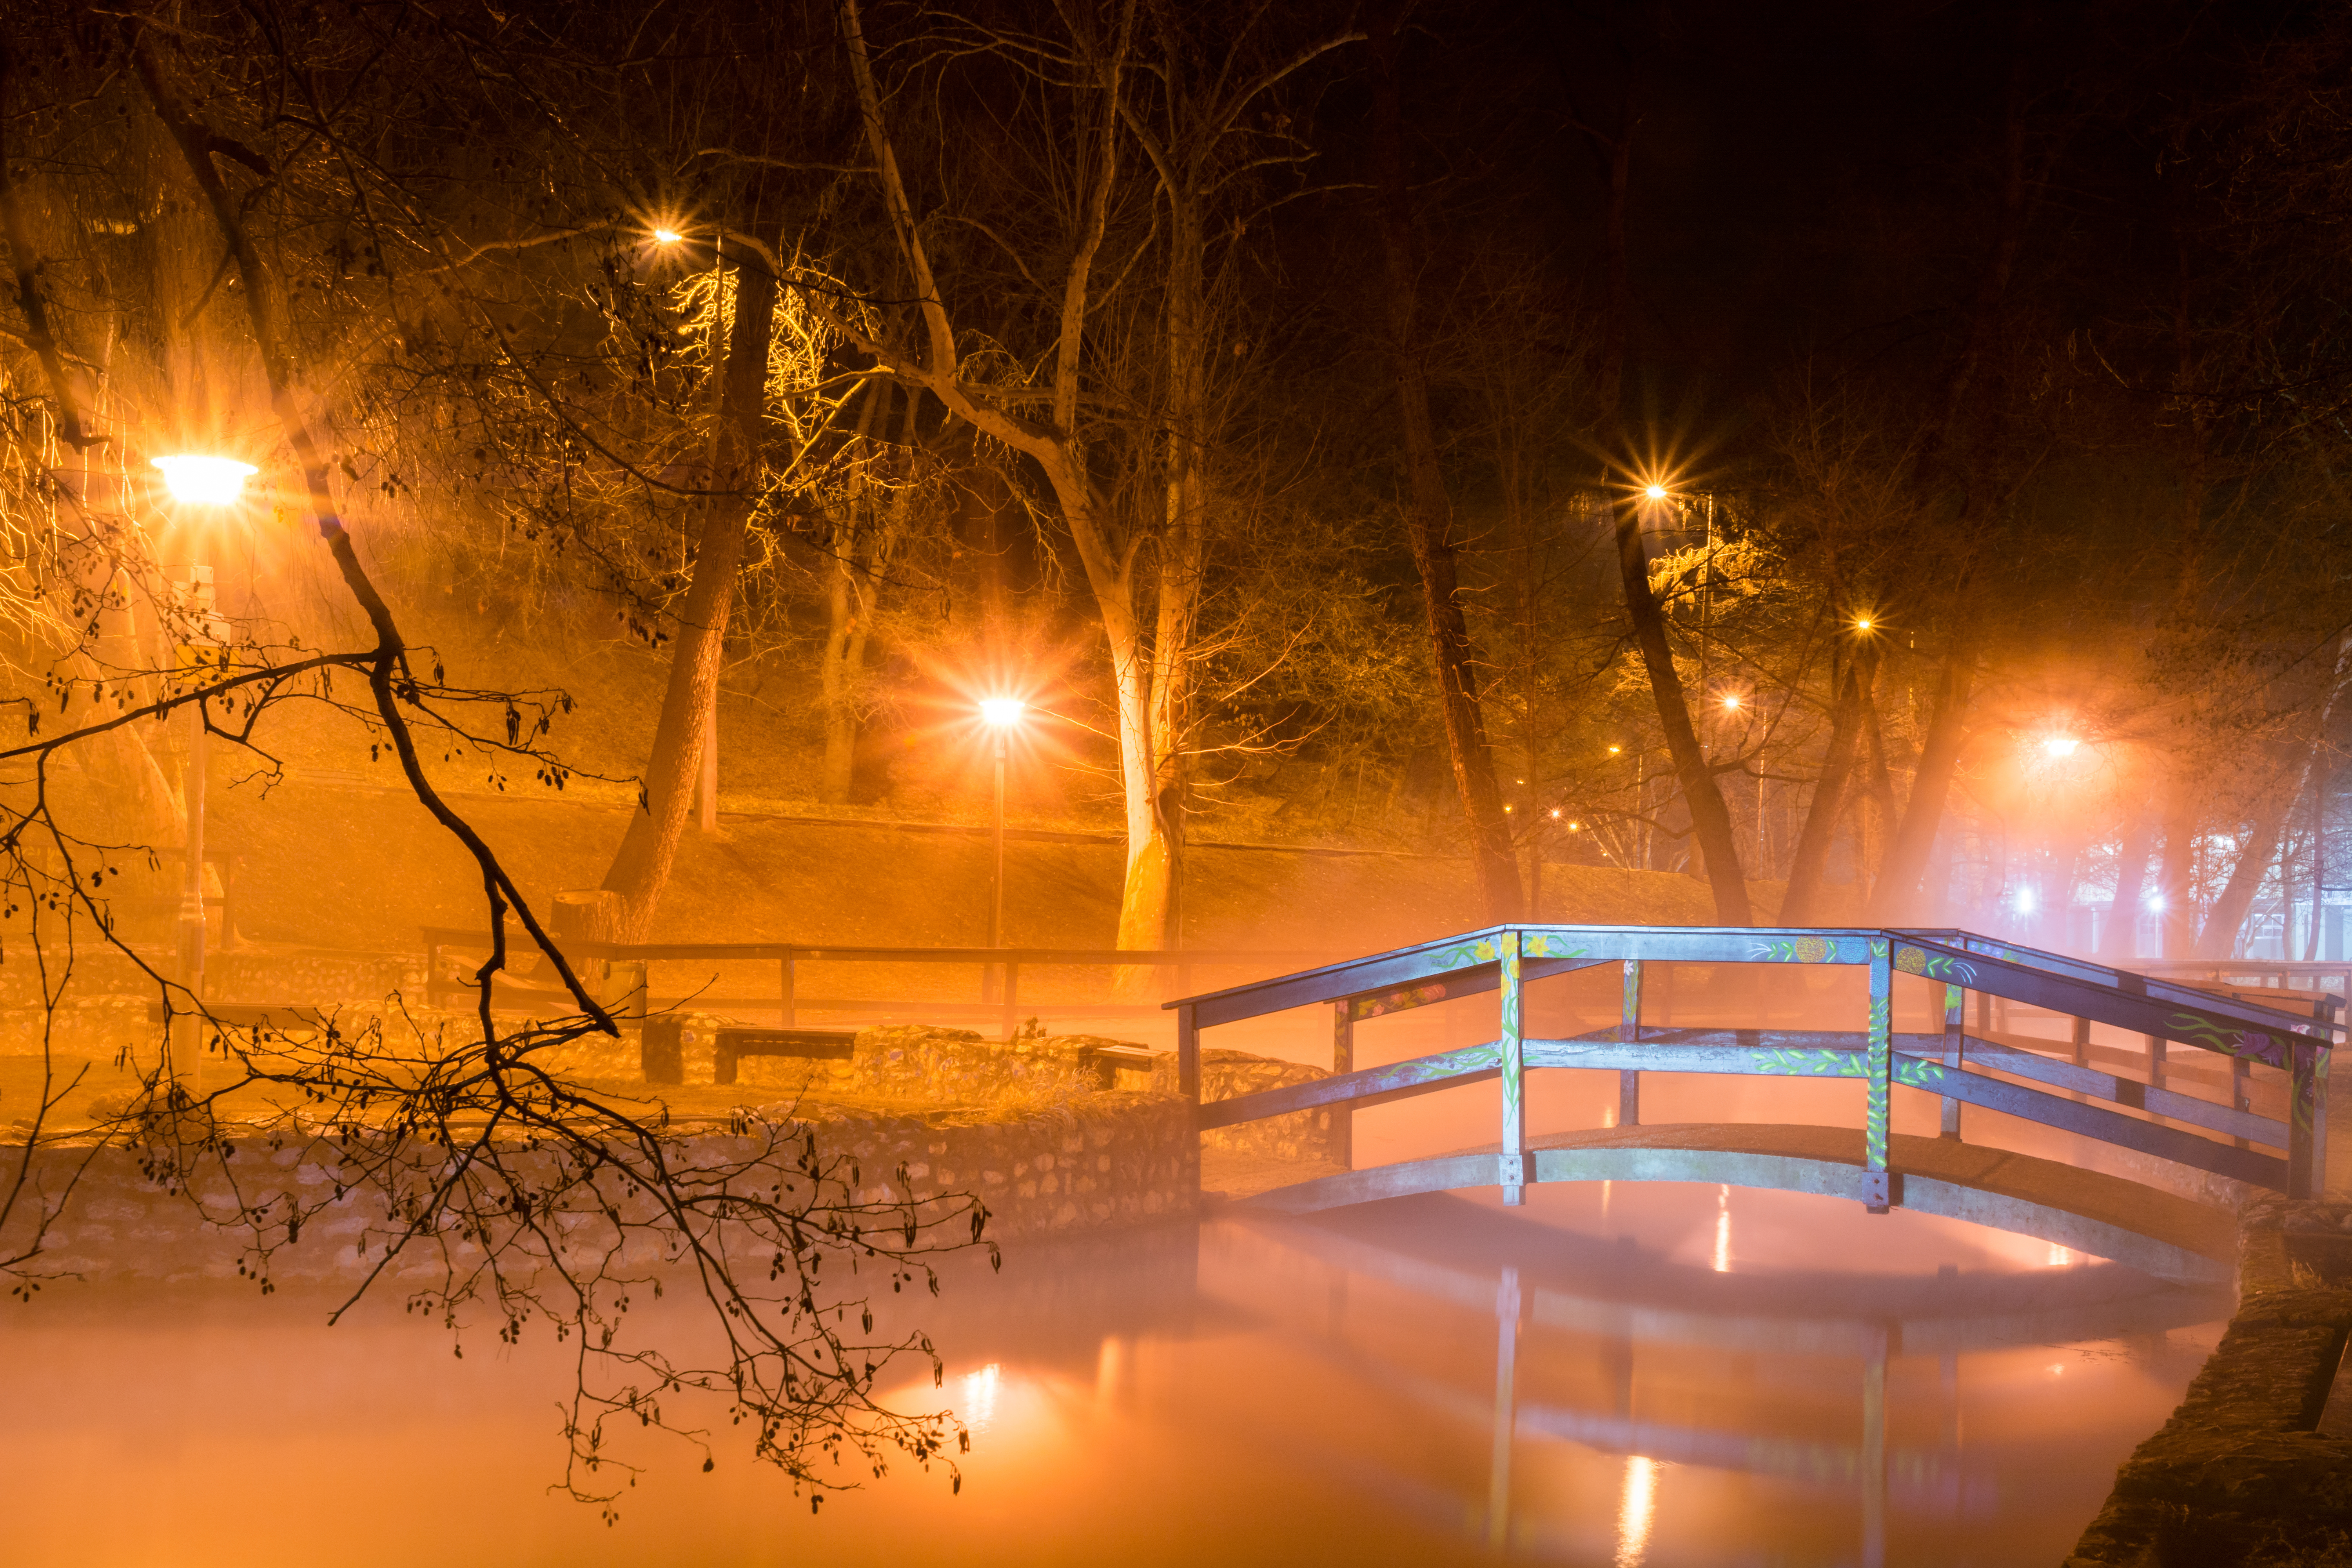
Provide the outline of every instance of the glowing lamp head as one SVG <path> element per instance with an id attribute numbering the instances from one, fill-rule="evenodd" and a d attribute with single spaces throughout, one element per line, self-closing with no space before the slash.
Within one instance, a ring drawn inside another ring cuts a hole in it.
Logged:
<path id="1" fill-rule="evenodd" d="M 175 500 L 188 504 L 213 506 L 234 505 L 241 497 L 246 479 L 258 471 L 255 466 L 230 458 L 194 455 L 178 455 L 153 458 L 152 466 L 162 473 L 167 489 Z"/>
<path id="2" fill-rule="evenodd" d="M 2145 897 L 2144 903 L 2146 908 L 2152 912 L 2161 913 L 2166 909 L 2166 898 L 2161 892 L 2151 892 Z"/>
<path id="3" fill-rule="evenodd" d="M 2052 758 L 2062 758 L 2074 754 L 2080 743 L 2078 740 L 2070 736 L 2058 735 L 2046 738 L 2042 743 L 2042 751 Z"/>
<path id="4" fill-rule="evenodd" d="M 978 705 L 982 721 L 991 727 L 1001 731 L 1009 729 L 1021 723 L 1027 705 L 1020 700 L 1005 698 L 982 699 Z"/>
<path id="5" fill-rule="evenodd" d="M 2029 886 L 2019 889 L 2016 895 L 2015 902 L 2018 911 L 2022 914 L 2032 914 L 2038 905 L 2035 890 Z"/>
<path id="6" fill-rule="evenodd" d="M 1660 501 L 1667 499 L 1669 491 L 1663 485 L 1650 484 L 1645 490 L 1646 499 L 1654 501 Z"/>
<path id="7" fill-rule="evenodd" d="M 1621 745 L 1612 744 L 1608 747 L 1608 752 L 1613 755 L 1621 753 L 1622 749 Z"/>
<path id="8" fill-rule="evenodd" d="M 1858 617 L 1854 624 L 1857 630 L 1865 633 L 1869 632 L 1873 626 L 1873 620 L 1867 616 Z"/>
<path id="9" fill-rule="evenodd" d="M 1742 699 L 1737 694 L 1727 695 L 1722 699 L 1722 705 L 1726 710 L 1738 710 L 1742 705 Z"/>
<path id="10" fill-rule="evenodd" d="M 665 246 L 674 245 L 681 242 L 685 237 L 679 232 L 667 227 L 656 227 L 652 232 L 652 237 L 656 243 Z"/>
<path id="11" fill-rule="evenodd" d="M 1549 814 L 1551 818 L 1558 819 L 1561 816 L 1561 812 L 1557 808 L 1552 808 Z"/>

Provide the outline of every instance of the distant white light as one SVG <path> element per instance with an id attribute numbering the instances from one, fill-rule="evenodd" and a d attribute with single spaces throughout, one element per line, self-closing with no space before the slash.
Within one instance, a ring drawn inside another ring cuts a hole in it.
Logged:
<path id="1" fill-rule="evenodd" d="M 1011 727 L 1022 722 L 1027 705 L 1020 700 L 1005 698 L 982 699 L 978 705 L 982 721 L 990 726 L 1000 729 Z"/>
<path id="2" fill-rule="evenodd" d="M 666 227 L 656 227 L 652 231 L 654 239 L 658 243 L 666 246 L 680 242 L 685 237 L 681 233 Z"/>
<path id="3" fill-rule="evenodd" d="M 1737 694 L 1727 695 L 1722 699 L 1722 704 L 1727 710 L 1737 710 L 1742 706 L 1742 699 Z"/>
<path id="4" fill-rule="evenodd" d="M 2042 750 L 2053 758 L 2069 756 L 2076 751 L 2080 743 L 2076 738 L 2063 735 L 2054 735 L 2043 740 Z"/>
<path id="5" fill-rule="evenodd" d="M 2151 911 L 2161 912 L 2166 907 L 2166 897 L 2161 891 L 2155 891 L 2146 895 L 2143 900 L 2145 907 Z"/>
<path id="6" fill-rule="evenodd" d="M 187 504 L 215 506 L 233 505 L 240 499 L 246 479 L 258 471 L 255 466 L 230 458 L 194 455 L 177 455 L 152 458 L 152 465 L 163 474 L 166 487 L 175 500 Z"/>
<path id="7" fill-rule="evenodd" d="M 2015 898 L 2016 907 L 2020 913 L 2030 914 L 2035 910 L 2037 900 L 2035 891 L 2032 887 L 2021 887 L 2017 892 Z"/>

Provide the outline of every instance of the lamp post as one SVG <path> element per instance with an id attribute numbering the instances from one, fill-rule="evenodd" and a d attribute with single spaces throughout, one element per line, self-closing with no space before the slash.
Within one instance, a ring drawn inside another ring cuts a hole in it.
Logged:
<path id="1" fill-rule="evenodd" d="M 991 902 L 986 946 L 1002 947 L 1003 924 L 1005 790 L 1009 734 L 1022 721 L 1027 706 L 1018 699 L 996 698 L 982 700 L 979 705 L 982 720 L 992 731 L 993 745 L 992 866 Z"/>
<path id="2" fill-rule="evenodd" d="M 184 798 L 187 824 L 183 897 L 175 933 L 181 981 L 192 996 L 202 994 L 205 964 L 206 924 L 204 876 L 205 791 L 209 737 L 201 700 L 187 705 L 188 742 Z M 245 479 L 258 469 L 236 459 L 195 455 L 178 455 L 152 459 L 173 498 L 183 505 L 213 508 L 232 506 L 241 499 Z M 192 624 L 178 649 L 177 663 L 183 674 L 193 679 L 203 667 L 217 662 L 226 626 L 215 612 L 215 584 L 211 566 L 193 563 L 184 569 L 182 583 Z"/>

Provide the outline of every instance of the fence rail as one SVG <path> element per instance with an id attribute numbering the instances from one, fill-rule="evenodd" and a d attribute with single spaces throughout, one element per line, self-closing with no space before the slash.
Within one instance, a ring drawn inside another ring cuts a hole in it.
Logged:
<path id="1" fill-rule="evenodd" d="M 991 947 L 892 947 L 781 942 L 701 943 L 694 942 L 618 943 L 568 939 L 560 943 L 569 962 L 604 965 L 692 963 L 767 963 L 776 964 L 777 991 L 766 996 L 725 996 L 696 993 L 654 995 L 639 982 L 633 1014 L 688 1004 L 709 1010 L 773 1010 L 782 1027 L 794 1027 L 803 1013 L 994 1019 L 1009 1037 L 1022 1021 L 1021 971 L 1059 967 L 1171 969 L 1178 991 L 1189 989 L 1196 969 L 1269 966 L 1328 958 L 1328 951 L 1127 950 Z M 929 998 L 807 995 L 802 993 L 800 966 L 811 963 L 932 965 L 977 969 L 982 995 L 975 1003 Z M 422 930 L 426 951 L 428 1005 L 460 997 L 472 1006 L 480 988 L 470 980 L 443 978 L 445 957 L 461 952 L 488 952 L 488 938 L 478 929 L 427 927 Z M 493 1005 L 503 1010 L 526 1010 L 541 1005 L 572 1010 L 568 992 L 500 975 Z M 1159 1005 L 1105 1002 L 1041 1004 L 1031 1001 L 1032 1012 L 1059 1011 L 1094 1016 L 1156 1016 Z"/>
<path id="2" fill-rule="evenodd" d="M 1531 1172 L 1523 1110 L 1524 1077 L 1530 1069 L 1570 1067 L 1618 1072 L 1620 1125 L 1638 1123 L 1641 1074 L 1664 1071 L 1862 1080 L 1864 1087 L 1864 1198 L 1875 1210 L 1894 1200 L 1887 1154 L 1891 1090 L 1898 1084 L 1938 1096 L 1944 1136 L 1959 1138 L 1962 1107 L 1971 1104 L 2263 1187 L 2306 1197 L 2325 1187 L 2326 1067 L 2342 997 L 2283 1007 L 2161 975 L 2126 971 L 1955 931 L 1507 926 L 1168 1002 L 1177 1015 L 1181 1090 L 1198 1101 L 1201 1030 L 1311 1005 L 1333 1009 L 1333 1076 L 1200 1106 L 1203 1130 L 1328 1105 L 1351 1110 L 1459 1085 L 1499 1079 L 1503 1089 L 1497 1179 L 1507 1203 L 1519 1203 Z M 1867 971 L 1867 1020 L 1862 1030 L 1661 1029 L 1643 1018 L 1647 966 L 1661 964 L 1834 965 Z M 1499 989 L 1499 1031 L 1496 1039 L 1360 1070 L 1353 1063 L 1353 1027 L 1362 1020 Z M 1538 979 L 1610 964 L 1622 970 L 1622 1016 L 1613 1026 L 1562 1039 L 1528 1037 L 1521 1028 L 1524 987 Z M 2077 1020 L 2066 1041 L 1993 1032 L 1988 1020 L 1992 997 Z M 1897 1034 L 1893 1027 L 1895 976 L 1924 984 L 1935 1031 Z M 2128 1054 L 2089 1044 L 2095 1022 L 2139 1036 L 2146 1047 L 2145 1079 L 2105 1068 L 2142 1065 Z M 2274 1117 L 2254 1111 L 2251 1071 L 2273 1068 L 2284 1080 Z M 2179 1091 L 2182 1085 L 2225 1090 L 2226 1105 Z M 1968 993 L 1979 996 L 1978 1030 L 1968 1029 Z M 2200 1059 L 2226 1063 L 2226 1075 L 2194 1070 Z M 2191 1050 L 2178 1067 L 2167 1054 L 2177 1044 Z"/>

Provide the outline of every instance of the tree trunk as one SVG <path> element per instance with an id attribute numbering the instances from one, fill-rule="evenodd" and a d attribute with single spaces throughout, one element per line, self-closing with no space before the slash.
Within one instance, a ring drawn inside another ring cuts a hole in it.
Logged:
<path id="1" fill-rule="evenodd" d="M 1901 821 L 1872 894 L 1869 920 L 1875 924 L 1893 924 L 1929 918 L 1947 895 L 1947 889 L 1937 889 L 1932 897 L 1923 896 L 1922 879 L 1940 826 L 1950 786 L 1967 741 L 1966 722 L 1972 686 L 1972 656 L 1965 640 L 1957 638 L 1945 658 L 1925 742 Z"/>
<path id="2" fill-rule="evenodd" d="M 1626 605 L 1691 823 L 1694 844 L 1703 858 L 1719 922 L 1728 925 L 1752 925 L 1752 914 L 1727 806 L 1690 719 L 1679 677 L 1674 668 L 1663 616 L 1650 586 L 1646 551 L 1642 539 L 1638 502 L 1629 500 L 1615 508 L 1616 543 Z"/>
<path id="3" fill-rule="evenodd" d="M 1867 696 L 1863 655 L 1859 655 L 1845 666 L 1832 707 L 1831 736 L 1822 772 L 1817 780 L 1793 857 L 1778 923 L 1788 927 L 1818 923 L 1815 910 L 1837 824 L 1847 797 Z"/>
<path id="4" fill-rule="evenodd" d="M 898 534 L 902 504 L 895 494 L 879 511 L 871 503 L 871 489 L 861 477 L 853 479 L 831 531 L 831 554 L 827 573 L 827 636 L 820 656 L 820 696 L 825 737 L 819 797 L 828 805 L 847 802 L 854 784 L 856 751 L 860 727 L 860 690 L 878 587 L 878 569 L 888 558 Z M 878 376 L 869 386 L 855 433 L 861 444 L 871 435 L 877 420 L 887 420 L 891 382 Z M 903 444 L 911 455 L 920 394 L 909 388 Z"/>
<path id="5" fill-rule="evenodd" d="M 2236 956 L 2238 938 L 2278 848 L 2280 838 L 2297 791 L 2285 787 L 2273 793 L 2255 816 L 2228 879 L 2207 915 L 2195 942 L 2194 956 L 2202 959 L 2227 959 Z"/>
<path id="6" fill-rule="evenodd" d="M 1425 368 L 1416 341 L 1418 240 L 1406 183 L 1399 77 L 1398 16 L 1384 7 L 1370 26 L 1375 55 L 1373 137 L 1391 371 L 1398 404 L 1407 480 L 1406 514 L 1413 558 L 1422 582 L 1441 711 L 1466 826 L 1485 917 L 1492 924 L 1519 919 L 1523 899 L 1514 848 L 1484 724 L 1473 652 L 1460 603 L 1450 503 L 1436 448 Z"/>
<path id="7" fill-rule="evenodd" d="M 2176 771 L 2168 782 L 2163 824 L 2165 839 L 2160 868 L 2160 954 L 2167 958 L 2184 958 L 2192 952 L 2197 930 L 2194 876 L 2197 816 L 2189 783 Z"/>
<path id="8" fill-rule="evenodd" d="M 1855 880 L 1859 906 L 1866 910 L 1874 902 L 1891 847 L 1898 830 L 1900 816 L 1887 760 L 1882 719 L 1875 702 L 1874 680 L 1864 689 L 1860 757 L 1862 791 L 1855 804 Z"/>
<path id="9" fill-rule="evenodd" d="M 643 808 L 633 816 L 602 887 L 620 894 L 619 941 L 643 942 L 674 862 L 677 843 L 694 810 L 707 726 L 715 711 L 723 648 L 748 523 L 761 475 L 765 381 L 778 283 L 756 266 L 739 266 L 719 419 L 713 437 L 709 480 L 714 493 L 701 502 L 702 524 L 646 778 Z"/>
<path id="10" fill-rule="evenodd" d="M 2107 924 L 2097 947 L 2097 958 L 2111 965 L 2127 965 L 2136 955 L 2136 935 L 2148 864 L 2155 848 L 2158 827 L 2156 814 L 2143 810 L 2132 818 L 2119 847 L 2116 887 Z"/>

